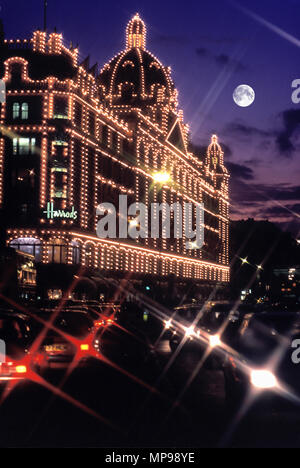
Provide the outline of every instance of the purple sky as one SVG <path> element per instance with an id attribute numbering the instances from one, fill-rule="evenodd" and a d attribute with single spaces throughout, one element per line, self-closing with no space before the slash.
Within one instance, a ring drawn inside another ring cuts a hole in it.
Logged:
<path id="1" fill-rule="evenodd" d="M 101 66 L 124 47 L 125 26 L 135 12 L 139 12 L 147 25 L 147 48 L 152 52 L 166 65 L 170 65 L 186 120 L 190 125 L 193 142 L 203 146 L 207 144 L 212 133 L 217 133 L 225 151 L 225 160 L 231 173 L 232 219 L 238 219 L 250 216 L 259 219 L 267 219 L 283 223 L 297 234 L 299 230 L 300 194 L 299 178 L 300 174 L 300 104 L 296 105 L 291 102 L 291 82 L 300 76 L 299 62 L 300 42 L 299 22 L 300 12 L 300 0 L 240 0 L 235 2 L 226 0 L 175 2 L 168 0 L 135 0 L 104 2 L 87 0 L 83 2 L 66 0 L 48 0 L 49 28 L 63 32 L 65 40 L 79 45 L 82 58 L 89 54 Z M 42 25 L 43 9 L 43 0 L 0 0 L 7 38 L 28 37 L 33 30 Z M 247 108 L 238 107 L 233 101 L 232 94 L 236 86 L 244 83 L 251 85 L 255 89 L 256 99 L 253 105 Z"/>

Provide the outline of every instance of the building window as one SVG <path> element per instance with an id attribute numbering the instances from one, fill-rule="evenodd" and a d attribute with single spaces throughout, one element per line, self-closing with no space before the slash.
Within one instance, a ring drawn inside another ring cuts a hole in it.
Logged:
<path id="1" fill-rule="evenodd" d="M 71 242 L 72 252 L 72 263 L 75 264 L 79 264 L 80 262 L 80 246 L 79 242 L 75 241 L 73 241 Z"/>
<path id="2" fill-rule="evenodd" d="M 18 154 L 21 155 L 35 154 L 36 139 L 34 138 L 13 138 L 13 154 L 16 155 Z"/>
<path id="3" fill-rule="evenodd" d="M 102 131 L 102 143 L 104 146 L 108 146 L 109 140 L 108 128 L 107 126 L 103 126 Z"/>
<path id="4" fill-rule="evenodd" d="M 68 247 L 62 239 L 55 239 L 51 242 L 50 240 L 50 244 L 48 247 L 48 260 L 49 262 L 60 263 L 67 263 L 67 253 Z"/>
<path id="5" fill-rule="evenodd" d="M 20 114 L 20 104 L 18 103 L 14 103 L 13 106 L 13 119 L 15 119 L 19 118 Z"/>
<path id="6" fill-rule="evenodd" d="M 93 137 L 95 134 L 95 117 L 93 113 L 91 111 L 89 114 L 89 132 Z"/>
<path id="7" fill-rule="evenodd" d="M 89 268 L 93 267 L 94 259 L 94 250 L 95 250 L 93 245 L 91 244 L 87 244 L 85 247 L 85 266 L 89 267 Z"/>
<path id="8" fill-rule="evenodd" d="M 67 102 L 65 98 L 60 98 L 56 97 L 54 103 L 54 119 L 68 119 L 68 106 Z"/>
<path id="9" fill-rule="evenodd" d="M 115 151 L 116 152 L 118 148 L 118 138 L 117 133 L 114 132 L 112 136 L 112 147 L 113 151 Z"/>
<path id="10" fill-rule="evenodd" d="M 41 260 L 41 243 L 39 239 L 33 238 L 19 238 L 12 240 L 9 245 L 13 248 L 32 255 L 35 257 L 35 261 L 40 262 Z"/>
<path id="11" fill-rule="evenodd" d="M 28 105 L 27 103 L 23 103 L 21 107 L 21 117 L 23 120 L 28 119 Z"/>

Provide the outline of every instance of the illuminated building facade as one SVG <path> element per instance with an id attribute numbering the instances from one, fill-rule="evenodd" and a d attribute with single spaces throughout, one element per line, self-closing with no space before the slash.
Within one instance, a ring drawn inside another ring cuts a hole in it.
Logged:
<path id="1" fill-rule="evenodd" d="M 37 263 L 46 264 L 82 265 L 87 268 L 107 273 L 150 275 L 163 278 L 170 275 L 181 279 L 225 283 L 229 281 L 228 251 L 228 173 L 223 162 L 223 154 L 216 135 L 212 136 L 206 155 L 201 159 L 189 151 L 188 126 L 184 124 L 182 111 L 178 110 L 177 94 L 169 68 L 165 67 L 146 48 L 146 26 L 136 14 L 126 28 L 126 47 L 98 72 L 96 65 L 90 68 L 88 58 L 79 64 L 78 49 L 64 46 L 62 34 L 35 31 L 31 40 L 1 40 L 0 76 L 6 83 L 6 103 L 1 105 L 0 122 L 0 203 L 2 219 L 6 226 L 6 244 L 35 256 Z M 102 202 L 110 202 L 118 206 L 118 195 L 127 195 L 129 203 L 142 201 L 147 205 L 153 202 L 205 204 L 205 246 L 201 249 L 186 249 L 186 239 L 99 239 L 96 235 L 96 206 Z M 157 174 L 168 174 L 165 182 L 158 181 Z"/>

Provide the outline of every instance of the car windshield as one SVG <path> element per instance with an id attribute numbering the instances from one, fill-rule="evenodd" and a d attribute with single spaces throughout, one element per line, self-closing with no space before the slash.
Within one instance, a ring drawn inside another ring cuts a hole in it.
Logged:
<path id="1" fill-rule="evenodd" d="M 79 338 L 83 338 L 87 336 L 91 330 L 93 325 L 92 321 L 87 314 L 80 312 L 73 312 L 60 312 L 56 318 L 54 322 L 54 327 L 63 332 L 74 337 Z M 51 314 L 42 314 L 41 318 L 47 322 L 51 322 Z"/>

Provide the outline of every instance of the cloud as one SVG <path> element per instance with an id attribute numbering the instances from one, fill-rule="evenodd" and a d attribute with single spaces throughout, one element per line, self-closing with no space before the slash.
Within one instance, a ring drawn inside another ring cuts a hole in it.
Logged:
<path id="1" fill-rule="evenodd" d="M 254 179 L 254 175 L 253 170 L 245 165 L 235 163 L 231 162 L 226 162 L 226 166 L 228 169 L 231 176 L 232 177 L 239 179 L 250 180 Z"/>
<path id="2" fill-rule="evenodd" d="M 224 54 L 220 54 L 214 57 L 217 64 L 219 64 L 223 66 L 228 66 L 236 69 L 236 71 L 244 71 L 248 68 L 240 62 L 236 60 L 230 58 L 228 55 Z"/>
<path id="3" fill-rule="evenodd" d="M 276 142 L 280 153 L 286 156 L 290 157 L 296 148 L 293 142 L 293 138 L 300 129 L 300 110 L 293 109 L 289 109 L 282 112 L 280 116 L 282 120 L 283 128 L 277 135 Z"/>
<path id="4" fill-rule="evenodd" d="M 196 54 L 200 57 L 202 57 L 210 55 L 210 54 L 209 50 L 203 47 L 199 48 L 196 49 Z"/>
<path id="5" fill-rule="evenodd" d="M 228 55 L 223 53 L 221 54 L 216 55 L 213 53 L 208 49 L 204 47 L 198 47 L 200 48 L 196 48 L 196 53 L 198 57 L 203 58 L 207 58 L 212 60 L 218 65 L 224 67 L 230 68 L 234 70 L 239 72 L 244 71 L 248 68 L 247 67 L 239 61 L 233 59 Z"/>
<path id="6" fill-rule="evenodd" d="M 256 127 L 250 126 L 238 121 L 234 121 L 226 125 L 225 130 L 224 128 L 224 133 L 229 134 L 233 136 L 239 136 L 237 135 L 249 137 L 255 136 L 262 137 L 268 137 L 274 135 L 274 131 L 273 133 L 269 131 L 263 130 Z"/>
<path id="7" fill-rule="evenodd" d="M 280 128 L 266 130 L 251 126 L 239 121 L 234 121 L 227 124 L 223 130 L 223 134 L 229 135 L 242 140 L 249 139 L 253 139 L 257 138 L 257 148 L 263 151 L 269 151 L 273 149 L 276 153 L 277 156 L 285 158 L 292 158 L 297 151 L 300 150 L 300 110 L 292 109 L 282 111 L 278 115 L 280 124 Z"/>

